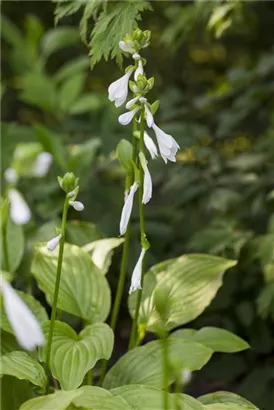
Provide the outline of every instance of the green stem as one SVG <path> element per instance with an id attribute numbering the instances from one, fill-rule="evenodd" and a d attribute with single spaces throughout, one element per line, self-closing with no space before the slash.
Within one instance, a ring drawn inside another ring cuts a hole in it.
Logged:
<path id="1" fill-rule="evenodd" d="M 175 389 L 176 397 L 175 395 L 176 401 L 176 410 L 180 410 L 181 408 L 180 397 L 179 395 L 182 391 L 182 387 L 179 377 L 178 377 L 175 382 Z"/>
<path id="2" fill-rule="evenodd" d="M 10 268 L 9 259 L 8 250 L 7 235 L 7 231 L 6 226 L 3 230 L 3 249 L 5 264 L 5 270 L 8 272 L 10 272 Z"/>
<path id="3" fill-rule="evenodd" d="M 144 262 L 145 258 L 144 256 L 142 264 L 141 289 L 138 290 L 134 316 L 128 348 L 130 350 L 135 347 L 136 343 L 136 335 L 138 323 L 139 312 L 141 303 L 142 295 L 143 282 L 144 266 Z M 142 245 L 144 239 L 146 238 L 145 229 L 144 207 L 142 202 L 143 194 L 144 171 L 141 165 L 139 171 L 140 175 L 139 190 L 139 209 L 140 231 L 140 240 Z M 140 135 L 140 152 L 144 154 L 145 152 L 144 137 L 145 121 L 145 117 L 144 106 L 141 110 Z"/>
<path id="4" fill-rule="evenodd" d="M 163 350 L 163 376 L 164 396 L 164 410 L 168 410 L 168 403 L 169 383 L 169 375 L 168 350 L 168 342 L 166 332 L 162 340 Z"/>
<path id="5" fill-rule="evenodd" d="M 130 241 L 131 228 L 130 227 L 130 220 L 126 231 L 123 245 L 123 249 L 121 265 L 120 273 L 119 278 L 113 309 L 111 314 L 111 318 L 110 325 L 113 331 L 115 331 L 116 326 L 121 304 L 121 302 L 124 290 L 128 260 Z M 133 148 L 132 155 L 132 160 L 136 163 L 137 140 L 134 134 L 137 128 L 136 124 L 136 120 L 134 117 L 133 124 L 133 129 L 132 144 Z M 108 363 L 107 359 L 102 361 L 100 380 L 99 381 L 99 385 L 101 385 L 104 379 L 107 369 Z M 134 170 L 126 178 L 125 186 L 125 190 L 128 190 L 134 181 Z"/>
<path id="6" fill-rule="evenodd" d="M 87 374 L 86 379 L 86 385 L 88 385 L 92 386 L 93 384 L 93 369 L 90 369 Z"/>
<path id="7" fill-rule="evenodd" d="M 51 317 L 51 321 L 49 331 L 47 347 L 46 362 L 47 368 L 50 369 L 50 359 L 52 343 L 54 327 L 55 319 L 56 321 L 57 306 L 58 298 L 60 283 L 62 267 L 63 254 L 64 250 L 65 238 L 66 223 L 69 204 L 69 199 L 67 195 L 64 203 L 62 220 L 61 231 L 62 236 L 60 240 L 59 247 L 58 261 L 57 268 L 55 287 L 52 308 Z"/>

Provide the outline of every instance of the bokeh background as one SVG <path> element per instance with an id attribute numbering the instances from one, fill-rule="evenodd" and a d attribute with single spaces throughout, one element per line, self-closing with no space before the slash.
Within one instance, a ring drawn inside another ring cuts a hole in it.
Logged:
<path id="1" fill-rule="evenodd" d="M 143 12 L 139 28 L 152 30 L 151 46 L 145 51 L 147 75 L 156 77 L 151 99 L 160 99 L 161 103 L 156 122 L 176 139 L 181 147 L 176 164 L 165 165 L 161 159 L 150 163 L 154 187 L 153 198 L 145 208 L 147 231 L 152 246 L 148 259 L 148 266 L 183 253 L 202 252 L 238 259 L 238 265 L 225 275 L 224 284 L 213 303 L 188 327 L 217 326 L 231 330 L 249 342 L 252 348 L 245 353 L 230 355 L 216 354 L 206 367 L 192 378 L 186 390 L 194 395 L 219 390 L 235 391 L 254 402 L 263 410 L 272 410 L 274 401 L 274 104 L 274 7 L 271 1 L 238 2 L 188 1 L 184 2 L 152 1 L 153 11 Z M 80 199 L 86 206 L 81 216 L 71 209 L 69 216 L 68 240 L 81 245 L 103 237 L 118 237 L 119 218 L 123 201 L 124 171 L 117 161 L 115 150 L 120 138 L 131 138 L 129 128 L 118 125 L 117 118 L 122 111 L 115 108 L 107 99 L 107 86 L 122 74 L 115 61 L 102 61 L 91 71 L 88 57 L 89 49 L 80 39 L 78 26 L 81 12 L 64 19 L 55 28 L 54 21 L 55 4 L 49 1 L 3 1 L 2 6 L 2 126 L 1 157 L 2 196 L 6 188 L 2 173 L 11 165 L 17 144 L 39 143 L 53 155 L 54 162 L 47 176 L 38 180 L 22 174 L 18 187 L 32 210 L 32 219 L 25 227 L 25 256 L 17 271 L 18 287 L 27 284 L 32 245 L 35 240 L 48 240 L 53 236 L 55 223 L 60 219 L 63 197 L 55 177 L 71 170 L 80 177 Z M 126 289 L 117 334 L 118 342 L 116 356 L 124 351 L 130 326 Z M 127 290 L 132 268 L 139 254 L 138 214 L 134 212 Z M 119 248 L 116 252 L 107 276 L 114 293 L 116 289 L 121 253 Z M 43 298 L 34 286 L 37 297 Z"/>

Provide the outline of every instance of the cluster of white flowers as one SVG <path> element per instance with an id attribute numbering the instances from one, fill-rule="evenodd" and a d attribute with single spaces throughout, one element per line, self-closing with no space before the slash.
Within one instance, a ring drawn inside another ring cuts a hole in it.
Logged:
<path id="1" fill-rule="evenodd" d="M 119 42 L 120 49 L 131 54 L 135 64 L 129 66 L 122 77 L 111 84 L 108 89 L 108 96 L 110 101 L 114 102 L 115 106 L 119 107 L 125 103 L 128 97 L 129 87 L 134 95 L 126 104 L 126 108 L 128 111 L 118 117 L 118 120 L 121 125 L 127 125 L 142 111 L 148 128 L 153 130 L 157 141 L 157 145 L 145 130 L 143 137 L 145 145 L 152 159 L 158 158 L 158 150 L 165 163 L 169 161 L 175 162 L 177 153 L 179 146 L 173 137 L 165 132 L 155 124 L 153 104 L 149 104 L 145 95 L 153 86 L 154 79 L 147 79 L 144 72 L 145 59 L 141 57 L 139 53 L 140 49 L 147 47 L 149 43 L 149 35 L 144 31 L 145 36 L 137 34 L 137 37 L 142 38 L 141 42 L 127 35 L 124 41 Z M 120 234 L 125 235 L 132 211 L 134 196 L 138 188 L 138 183 L 135 181 L 126 194 L 120 222 Z M 139 163 L 143 170 L 144 175 L 142 204 L 147 204 L 152 196 L 152 180 L 145 155 L 141 152 L 139 155 Z M 131 282 L 130 293 L 137 289 L 141 289 L 141 282 L 142 262 L 146 250 L 142 247 L 141 253 L 133 273 Z M 133 74 L 134 82 L 129 80 Z M 156 111 L 159 103 L 155 102 L 157 106 Z M 140 122 L 141 118 L 136 120 Z"/>

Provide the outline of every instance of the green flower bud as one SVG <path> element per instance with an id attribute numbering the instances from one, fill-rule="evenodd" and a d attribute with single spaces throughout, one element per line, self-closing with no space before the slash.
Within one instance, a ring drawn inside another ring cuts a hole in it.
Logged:
<path id="1" fill-rule="evenodd" d="M 156 113 L 159 107 L 159 100 L 156 100 L 153 104 L 149 104 L 149 107 L 152 114 L 153 115 Z"/>
<path id="2" fill-rule="evenodd" d="M 78 184 L 79 178 L 76 178 L 76 177 L 73 172 L 69 172 L 65 174 L 63 178 L 59 177 L 58 176 L 58 181 L 61 188 L 67 193 L 71 192 L 72 191 L 76 188 Z"/>

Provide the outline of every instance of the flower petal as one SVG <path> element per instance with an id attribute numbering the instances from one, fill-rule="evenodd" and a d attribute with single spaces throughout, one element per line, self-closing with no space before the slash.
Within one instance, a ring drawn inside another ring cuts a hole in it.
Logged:
<path id="1" fill-rule="evenodd" d="M 120 235 L 124 235 L 126 231 L 129 220 L 131 215 L 133 204 L 134 195 L 138 188 L 138 185 L 135 181 L 134 183 L 130 188 L 129 192 L 126 198 L 122 211 L 120 222 Z"/>
<path id="2" fill-rule="evenodd" d="M 51 154 L 47 152 L 41 152 L 37 157 L 34 165 L 31 172 L 34 177 L 42 177 L 46 175 L 51 165 L 53 158 Z"/>
<path id="3" fill-rule="evenodd" d="M 152 179 L 149 171 L 147 166 L 147 162 L 144 158 L 144 161 L 141 161 L 141 164 L 144 171 L 144 176 L 143 193 L 142 202 L 143 204 L 147 204 L 150 200 L 152 196 Z"/>
<path id="4" fill-rule="evenodd" d="M 158 151 L 156 146 L 152 138 L 148 135 L 146 131 L 144 133 L 144 141 L 145 145 L 148 150 L 150 154 L 152 159 L 155 159 L 158 155 Z"/>
<path id="5" fill-rule="evenodd" d="M 111 84 L 108 89 L 108 97 L 110 101 L 115 102 L 115 106 L 118 107 L 122 105 L 126 100 L 128 93 L 128 85 L 129 79 L 134 69 L 135 68 L 132 68 L 126 72 L 122 77 Z"/>
<path id="6" fill-rule="evenodd" d="M 10 189 L 8 192 L 8 197 L 10 201 L 10 212 L 11 218 L 16 224 L 21 225 L 26 224 L 31 218 L 31 213 L 30 209 L 24 199 L 22 195 L 15 189 Z"/>
<path id="7" fill-rule="evenodd" d="M 126 105 L 126 109 L 129 109 L 139 100 L 140 96 L 138 96 L 128 101 Z"/>
<path id="8" fill-rule="evenodd" d="M 129 111 L 123 114 L 118 117 L 118 120 L 121 125 L 128 125 L 132 120 L 137 111 L 141 108 L 137 107 L 131 111 Z"/>
<path id="9" fill-rule="evenodd" d="M 141 74 L 142 76 L 144 72 L 143 67 L 142 61 L 143 60 L 139 59 L 138 64 L 138 66 L 134 74 L 134 80 L 136 81 L 138 80 L 138 76 Z"/>
<path id="10" fill-rule="evenodd" d="M 35 348 L 44 344 L 44 337 L 39 323 L 33 314 L 28 307 L 18 295 L 8 282 L 1 278 L 0 286 L 3 294 L 4 304 L 5 311 L 14 333 L 17 340 L 20 345 L 27 350 L 31 350 Z"/>
<path id="11" fill-rule="evenodd" d="M 140 254 L 140 255 L 134 269 L 131 280 L 131 285 L 129 290 L 129 294 L 130 294 L 136 290 L 142 288 L 141 284 L 142 276 L 142 265 L 143 261 L 146 251 L 143 247 Z"/>
<path id="12" fill-rule="evenodd" d="M 145 106 L 145 113 L 147 126 L 150 128 L 152 127 L 154 123 L 154 119 L 152 114 L 146 103 Z"/>
<path id="13" fill-rule="evenodd" d="M 155 124 L 152 127 L 155 133 L 159 147 L 161 155 L 166 164 L 168 159 L 169 160 L 173 162 L 177 161 L 175 156 L 177 152 L 180 147 L 179 146 L 175 140 L 171 135 L 167 134 L 162 130 Z"/>

